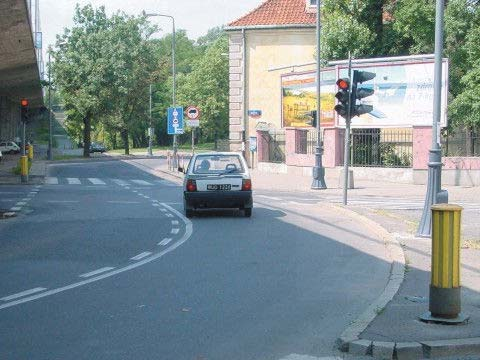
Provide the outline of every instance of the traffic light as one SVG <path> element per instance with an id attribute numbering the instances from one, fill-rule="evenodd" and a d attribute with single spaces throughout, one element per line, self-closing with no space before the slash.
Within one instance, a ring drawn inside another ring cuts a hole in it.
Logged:
<path id="1" fill-rule="evenodd" d="M 337 113 L 341 116 L 345 118 L 347 117 L 350 100 L 350 78 L 340 78 L 336 83 L 339 89 L 335 96 L 338 100 L 338 104 L 334 108 Z"/>
<path id="2" fill-rule="evenodd" d="M 357 100 L 360 100 L 374 94 L 374 89 L 370 88 L 358 87 L 358 84 L 362 84 L 363 82 L 371 80 L 375 78 L 377 74 L 370 72 L 354 70 L 352 88 L 352 95 L 351 99 L 352 103 L 351 112 L 351 117 L 358 116 L 366 113 L 370 113 L 373 109 L 372 105 L 361 104 L 357 104 Z"/>
<path id="3" fill-rule="evenodd" d="M 28 112 L 29 108 L 29 103 L 28 99 L 21 99 L 21 121 L 24 122 L 28 122 L 28 118 L 29 116 Z"/>
<path id="4" fill-rule="evenodd" d="M 311 126 L 315 128 L 317 127 L 317 110 L 313 110 L 309 112 L 309 116 L 312 118 L 311 122 Z"/>

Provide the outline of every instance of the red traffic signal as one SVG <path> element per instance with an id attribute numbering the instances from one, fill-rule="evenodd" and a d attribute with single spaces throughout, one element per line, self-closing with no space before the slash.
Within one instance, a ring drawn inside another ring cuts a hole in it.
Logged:
<path id="1" fill-rule="evenodd" d="M 336 83 L 339 88 L 343 90 L 348 90 L 350 85 L 350 79 L 348 78 L 339 78 Z"/>
<path id="2" fill-rule="evenodd" d="M 21 99 L 21 106 L 25 108 L 26 107 L 28 107 L 29 103 L 28 99 Z"/>

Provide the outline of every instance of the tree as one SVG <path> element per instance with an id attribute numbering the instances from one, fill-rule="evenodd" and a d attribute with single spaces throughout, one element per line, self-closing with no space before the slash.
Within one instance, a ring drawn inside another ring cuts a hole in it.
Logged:
<path id="1" fill-rule="evenodd" d="M 228 41 L 226 35 L 223 35 L 210 46 L 206 51 L 204 55 L 193 63 L 192 72 L 179 79 L 179 102 L 185 106 L 191 105 L 195 105 L 199 107 L 201 111 L 201 131 L 205 140 L 215 140 L 228 135 L 228 88 L 229 84 L 228 67 L 228 58 L 222 55 L 228 51 Z"/>
<path id="2" fill-rule="evenodd" d="M 103 112 L 107 100 L 105 88 L 108 88 L 107 71 L 108 63 L 102 55 L 103 50 L 102 46 L 105 42 L 106 32 L 109 26 L 109 22 L 106 16 L 104 6 L 94 10 L 90 4 L 82 8 L 77 4 L 74 19 L 74 25 L 72 29 L 65 29 L 63 35 L 57 37 L 56 49 L 53 53 L 54 62 L 52 67 L 54 80 L 58 87 L 69 116 L 69 123 L 81 123 L 83 128 L 83 136 L 84 156 L 89 158 L 89 152 L 91 133 L 91 125 L 94 118 Z"/>

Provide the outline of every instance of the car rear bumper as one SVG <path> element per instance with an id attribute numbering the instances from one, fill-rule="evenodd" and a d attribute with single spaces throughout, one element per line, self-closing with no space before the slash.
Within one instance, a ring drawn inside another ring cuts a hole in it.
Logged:
<path id="1" fill-rule="evenodd" d="M 252 193 L 251 191 L 210 191 L 206 192 L 184 192 L 184 197 L 187 208 L 250 208 L 253 206 Z"/>

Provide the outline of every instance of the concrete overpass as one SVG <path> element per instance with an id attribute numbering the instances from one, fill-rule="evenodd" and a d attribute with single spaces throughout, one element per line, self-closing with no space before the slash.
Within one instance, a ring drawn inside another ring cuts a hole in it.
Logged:
<path id="1" fill-rule="evenodd" d="M 33 35 L 34 30 L 38 31 L 39 27 L 38 4 L 35 0 L 1 0 L 0 5 L 0 140 L 11 140 L 17 136 L 20 123 L 20 98 L 28 98 L 32 109 L 43 107 L 43 98 L 40 80 L 39 62 L 36 54 L 41 52 L 35 50 Z M 36 4 L 32 12 L 32 1 Z M 35 17 L 31 17 L 31 13 L 35 13 Z"/>

